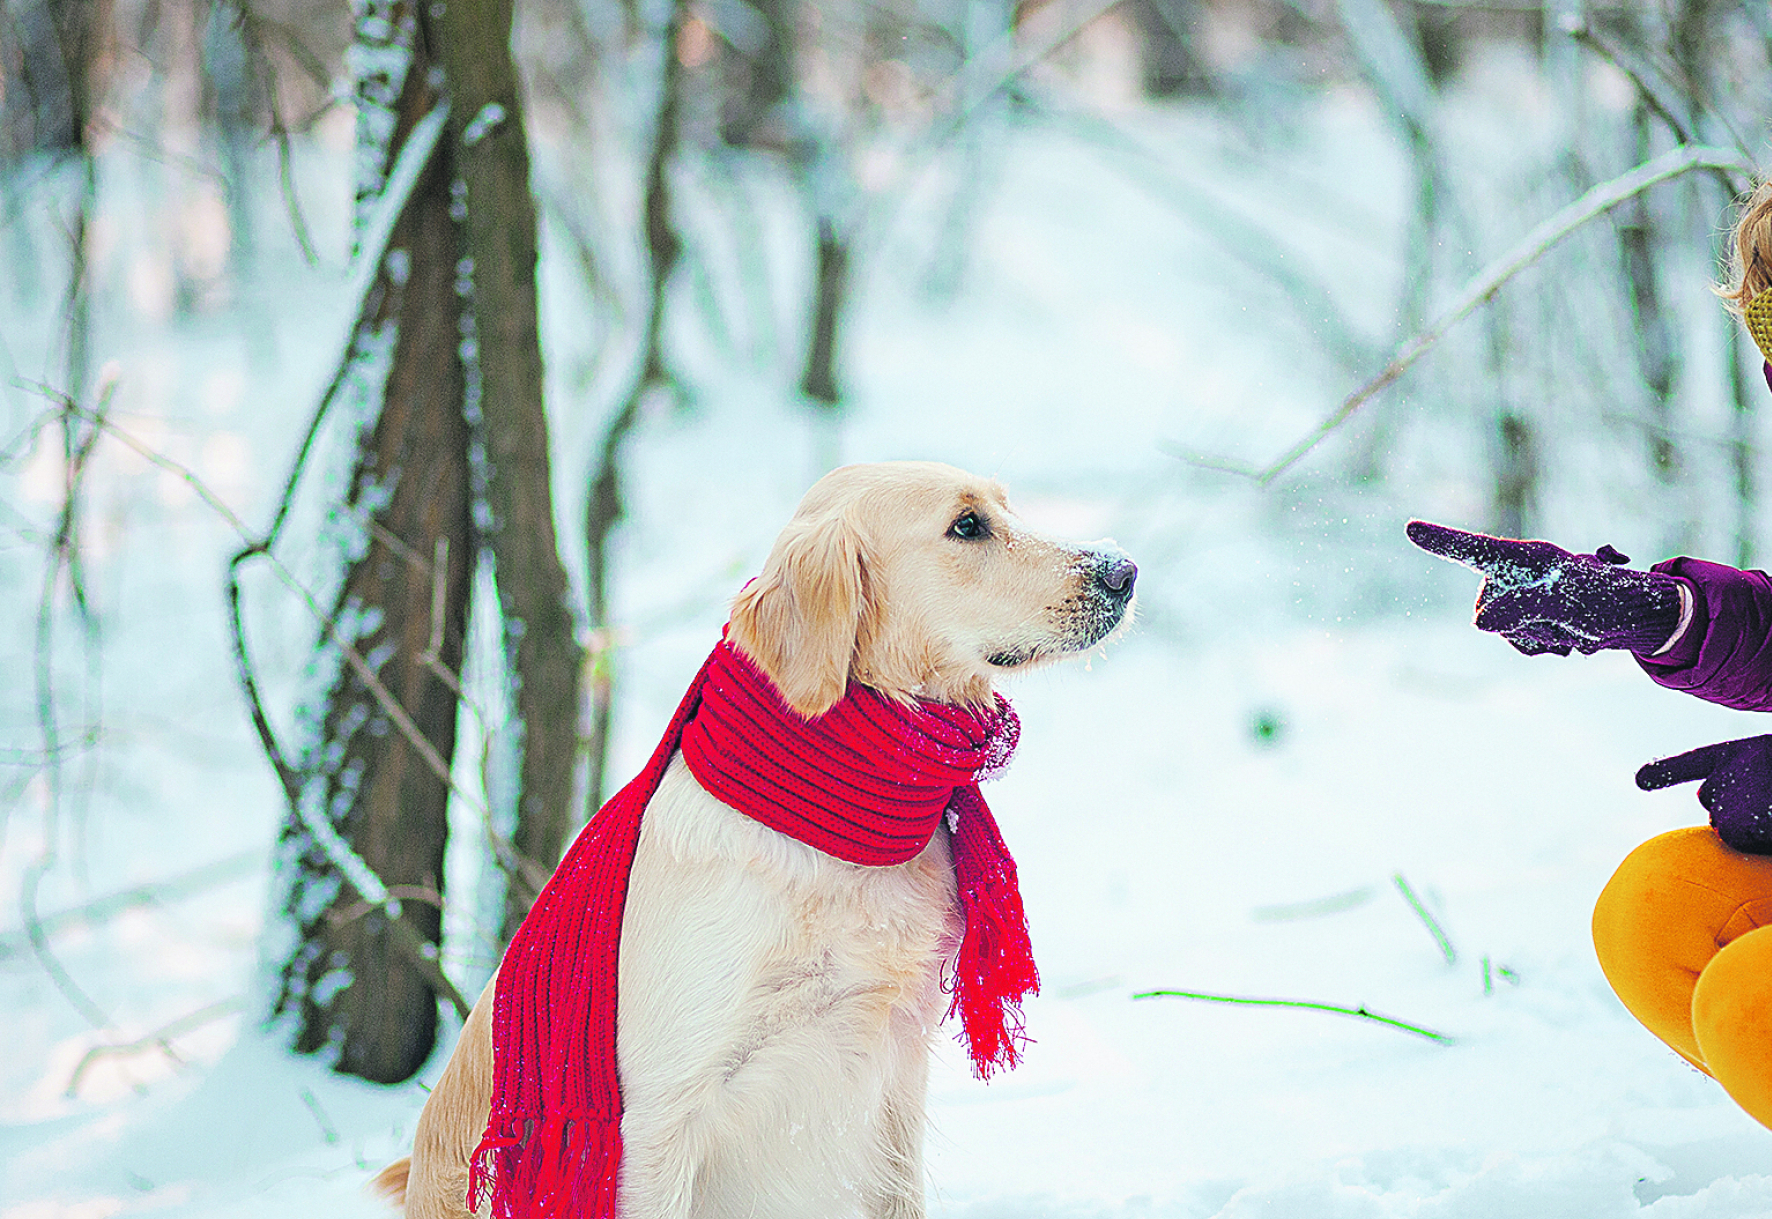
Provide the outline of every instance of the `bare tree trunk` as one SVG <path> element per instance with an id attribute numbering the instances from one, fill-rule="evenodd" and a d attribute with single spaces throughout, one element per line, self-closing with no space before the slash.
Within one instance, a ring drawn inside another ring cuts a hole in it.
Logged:
<path id="1" fill-rule="evenodd" d="M 801 382 L 802 393 L 826 410 L 833 412 L 839 407 L 843 395 L 837 378 L 836 363 L 839 327 L 847 300 L 849 272 L 849 243 L 829 214 L 820 214 L 817 219 L 815 287 L 806 360 Z"/>
<path id="2" fill-rule="evenodd" d="M 954 297 L 965 277 L 968 255 L 983 202 L 989 195 L 992 174 L 991 153 L 1002 145 L 1001 121 L 1005 103 L 996 90 L 976 102 L 971 113 L 954 136 L 958 166 L 955 184 L 937 231 L 922 288 L 931 300 L 946 303 Z M 966 0 L 961 6 L 954 35 L 963 54 L 963 62 L 975 62 L 987 49 L 1009 33 L 1011 12 L 1003 0 Z"/>
<path id="3" fill-rule="evenodd" d="M 1378 0 L 1338 0 L 1338 9 L 1349 40 L 1365 72 L 1393 117 L 1408 151 L 1414 172 L 1415 199 L 1404 262 L 1404 277 L 1399 304 L 1399 333 L 1405 338 L 1418 332 L 1425 316 L 1434 266 L 1433 256 L 1444 173 L 1435 143 L 1436 95 L 1420 39 L 1404 32 L 1395 13 Z M 1376 482 L 1384 477 L 1387 452 L 1395 430 L 1395 406 L 1387 401 L 1376 410 L 1351 472 L 1355 482 Z"/>
<path id="4" fill-rule="evenodd" d="M 1515 411 L 1502 411 L 1497 422 L 1499 451 L 1494 508 L 1495 528 L 1501 536 L 1515 538 L 1525 537 L 1536 497 L 1538 470 L 1535 439 L 1529 421 Z"/>
<path id="5" fill-rule="evenodd" d="M 452 98 L 444 146 L 461 186 L 461 348 L 464 354 L 463 411 L 471 429 L 470 456 L 484 519 L 478 520 L 493 557 L 522 741 L 515 848 L 522 857 L 550 868 L 558 861 L 575 821 L 573 806 L 578 690 L 582 660 L 556 540 L 536 296 L 536 220 L 519 83 L 511 50 L 512 0 L 451 0 L 421 10 L 421 27 L 436 36 Z M 505 938 L 514 933 L 532 899 L 514 887 L 506 901 Z"/>
<path id="6" fill-rule="evenodd" d="M 228 186 L 226 201 L 230 233 L 228 272 L 236 294 L 250 289 L 256 244 L 253 212 L 256 195 L 250 169 L 255 138 L 253 127 L 257 111 L 269 106 L 260 101 L 264 91 L 242 25 L 221 7 L 211 3 L 202 33 L 202 51 L 207 104 L 205 108 L 220 146 L 222 167 Z"/>
<path id="7" fill-rule="evenodd" d="M 97 203 L 97 166 L 91 145 L 91 123 L 103 85 L 103 72 L 108 53 L 111 13 L 109 0 L 64 0 L 48 5 L 60 61 L 60 81 L 66 92 L 38 99 L 53 112 L 65 113 L 65 129 L 51 119 L 51 133 L 65 140 L 79 162 L 79 189 L 71 232 L 70 276 L 64 308 L 66 331 L 64 392 L 81 407 L 89 407 L 91 300 L 88 263 L 91 222 Z"/>
<path id="8" fill-rule="evenodd" d="M 1754 524 L 1757 490 L 1754 474 L 1754 403 L 1758 389 L 1751 388 L 1742 350 L 1742 327 L 1731 320 L 1726 329 L 1724 357 L 1732 407 L 1730 454 L 1733 478 L 1735 566 L 1751 567 L 1755 552 Z M 1712 114 L 1713 83 L 1717 70 L 1717 57 L 1712 50 L 1714 0 L 1684 0 L 1675 11 L 1669 34 L 1669 50 L 1678 70 L 1678 82 L 1686 110 L 1686 130 L 1703 133 Z M 1729 174 L 1719 172 L 1716 176 L 1722 205 L 1726 209 L 1743 186 Z M 1763 29 L 1768 21 L 1764 6 L 1746 6 Z M 1713 260 L 1721 266 L 1728 261 L 1720 240 Z"/>
<path id="9" fill-rule="evenodd" d="M 396 223 L 362 318 L 359 338 L 392 332 L 395 341 L 379 415 L 359 454 L 347 504 L 372 521 L 366 548 L 347 570 L 333 614 L 334 625 L 370 665 L 437 754 L 447 761 L 453 753 L 457 720 L 457 692 L 431 665 L 459 673 L 474 543 L 469 515 L 468 430 L 460 410 L 463 382 L 455 323 L 458 239 L 450 213 L 450 165 L 439 149 L 423 172 Z M 298 810 L 284 830 L 285 850 L 297 858 L 285 909 L 297 926 L 299 942 L 284 966 L 274 1010 L 297 1015 L 296 1050 L 313 1053 L 336 1046 L 336 1069 L 382 1083 L 404 1080 L 426 1060 L 436 1041 L 436 997 L 426 976 L 393 933 L 387 914 L 351 888 Z M 403 898 L 401 918 L 430 946 L 439 943 L 448 784 L 390 724 L 388 714 L 353 668 L 339 664 L 316 743 L 302 762 L 298 796 L 308 817 L 325 817 L 385 884 Z M 428 63 L 421 41 L 399 107 L 399 140 L 437 100 L 426 80 Z M 442 571 L 431 568 L 439 552 L 447 557 Z"/>
<path id="10" fill-rule="evenodd" d="M 729 92 L 723 103 L 720 119 L 721 137 L 726 144 L 738 147 L 778 142 L 786 136 L 785 124 L 771 122 L 791 96 L 794 82 L 794 22 L 796 7 L 791 0 L 756 0 L 748 7 L 756 20 L 746 23 L 747 35 L 736 49 L 739 63 L 730 73 Z"/>
<path id="11" fill-rule="evenodd" d="M 1197 49 L 1198 33 L 1203 25 L 1197 0 L 1135 0 L 1131 7 L 1141 38 L 1143 87 L 1146 94 L 1152 97 L 1210 94 L 1213 86 L 1210 71 Z"/>

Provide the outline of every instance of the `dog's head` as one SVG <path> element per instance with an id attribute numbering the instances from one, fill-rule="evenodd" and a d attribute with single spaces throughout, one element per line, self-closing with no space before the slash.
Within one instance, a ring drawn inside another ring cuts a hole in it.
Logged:
<path id="1" fill-rule="evenodd" d="M 842 697 L 851 676 L 891 697 L 987 704 L 995 677 L 1097 645 L 1130 620 L 1136 567 L 1111 541 L 1081 546 L 1057 542 L 1030 531 L 1012 514 L 1000 484 L 938 463 L 894 462 L 838 468 L 814 485 L 775 544 L 761 575 L 738 594 L 728 636 L 770 676 L 793 709 L 808 717 L 824 713 Z"/>

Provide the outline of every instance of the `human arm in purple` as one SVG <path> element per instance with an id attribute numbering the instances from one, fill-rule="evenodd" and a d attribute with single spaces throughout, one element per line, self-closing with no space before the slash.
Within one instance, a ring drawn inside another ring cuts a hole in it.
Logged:
<path id="1" fill-rule="evenodd" d="M 1655 571 L 1683 579 L 1694 600 L 1689 624 L 1667 651 L 1656 657 L 1635 657 L 1655 682 L 1727 706 L 1750 711 L 1772 711 L 1772 577 L 1758 570 L 1743 570 L 1689 558 L 1678 558 L 1656 565 Z M 1734 850 L 1772 855 L 1772 734 L 1709 745 L 1641 767 L 1636 781 L 1645 791 L 1701 779 L 1698 796 L 1720 838 Z"/>
<path id="2" fill-rule="evenodd" d="M 1576 555 L 1545 542 L 1496 538 L 1417 521 L 1409 523 L 1409 539 L 1431 552 L 1478 569 L 1484 576 L 1474 624 L 1529 654 L 1626 649 L 1658 684 L 1738 709 L 1772 712 L 1772 576 L 1687 558 L 1666 561 L 1645 574 L 1624 567 L 1625 557 L 1605 546 L 1592 555 Z M 1710 745 L 1645 765 L 1636 776 L 1645 791 L 1701 779 L 1698 796 L 1720 838 L 1735 850 L 1772 855 L 1772 733 Z"/>
<path id="3" fill-rule="evenodd" d="M 1656 683 L 1726 706 L 1751 711 L 1772 711 L 1772 577 L 1758 570 L 1742 570 L 1684 556 L 1654 565 L 1652 571 L 1684 580 L 1693 597 L 1691 619 L 1674 646 L 1657 656 L 1635 655 L 1638 662 Z"/>

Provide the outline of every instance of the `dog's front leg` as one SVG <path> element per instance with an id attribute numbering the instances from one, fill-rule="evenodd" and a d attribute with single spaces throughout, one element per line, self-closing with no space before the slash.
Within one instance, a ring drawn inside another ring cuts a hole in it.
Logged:
<path id="1" fill-rule="evenodd" d="M 891 1015 L 894 1036 L 893 1061 L 877 1124 L 877 1164 L 874 1189 L 866 1201 L 868 1219 L 923 1219 L 925 1212 L 925 1188 L 923 1156 L 928 1068 L 928 1032 L 916 1014 L 899 1007 Z"/>

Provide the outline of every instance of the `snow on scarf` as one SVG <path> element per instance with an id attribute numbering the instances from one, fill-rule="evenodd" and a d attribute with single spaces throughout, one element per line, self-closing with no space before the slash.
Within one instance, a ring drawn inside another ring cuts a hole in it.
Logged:
<path id="1" fill-rule="evenodd" d="M 1005 765 L 1018 740 L 1019 722 L 1002 696 L 986 711 L 926 702 L 905 705 L 854 682 L 831 711 L 807 721 L 788 707 L 767 677 L 739 650 L 722 638 L 692 683 L 646 768 L 599 811 L 572 845 L 512 941 L 498 975 L 493 1012 L 494 1086 L 488 1127 L 470 1159 L 467 1205 L 474 1210 L 489 1198 L 496 1219 L 608 1219 L 616 1214 L 622 1102 L 616 1055 L 617 960 L 622 914 L 643 812 L 679 748 L 696 779 L 716 798 L 782 833 L 850 863 L 886 867 L 914 859 L 946 819 L 965 927 L 952 982 L 953 1001 L 975 1069 L 981 1077 L 1017 1063 L 1023 1039 L 1019 1000 L 1039 989 L 1014 864 L 977 785 Z"/>

